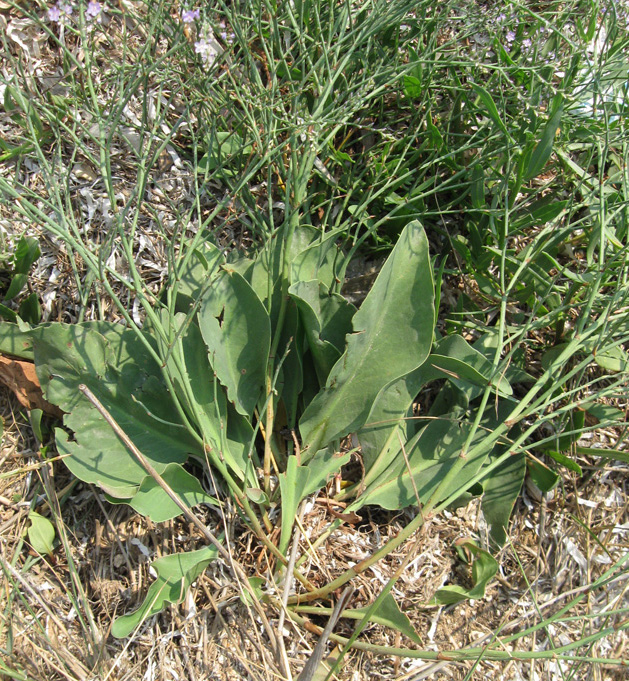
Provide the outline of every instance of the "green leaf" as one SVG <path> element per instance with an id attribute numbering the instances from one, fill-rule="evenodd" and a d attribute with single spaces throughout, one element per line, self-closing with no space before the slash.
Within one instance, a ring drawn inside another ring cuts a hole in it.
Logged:
<path id="1" fill-rule="evenodd" d="M 34 434 L 37 439 L 42 444 L 48 434 L 48 429 L 44 427 L 42 420 L 43 420 L 44 412 L 40 409 L 31 409 L 29 412 L 29 421 Z"/>
<path id="2" fill-rule="evenodd" d="M 498 546 L 502 546 L 506 540 L 506 531 L 513 507 L 522 487 L 526 470 L 526 459 L 524 453 L 518 453 L 511 456 L 490 473 L 487 477 L 482 480 L 483 492 L 481 504 L 482 511 L 489 528 L 491 540 Z"/>
<path id="3" fill-rule="evenodd" d="M 436 604 L 445 605 L 452 605 L 468 599 L 478 600 L 484 597 L 487 584 L 496 575 L 498 568 L 498 564 L 491 554 L 477 546 L 473 541 L 469 540 L 458 542 L 459 546 L 466 549 L 474 556 L 472 566 L 472 578 L 473 586 L 470 590 L 460 586 L 448 586 L 438 590 L 435 596 L 435 600 Z"/>
<path id="4" fill-rule="evenodd" d="M 268 581 L 263 577 L 250 576 L 248 579 L 249 584 L 258 600 L 261 602 L 268 602 L 269 598 L 268 594 L 263 590 Z M 246 589 L 241 589 L 239 595 L 241 602 L 246 605 L 252 606 L 254 602 L 252 594 Z"/>
<path id="5" fill-rule="evenodd" d="M 619 424 L 624 421 L 625 414 L 622 410 L 610 405 L 598 403 L 593 403 L 584 407 L 588 414 L 594 417 L 599 423 L 604 422 L 610 422 Z"/>
<path id="6" fill-rule="evenodd" d="M 578 446 L 575 448 L 577 454 L 585 455 L 607 459 L 613 459 L 629 463 L 629 451 L 612 449 L 592 448 Z"/>
<path id="7" fill-rule="evenodd" d="M 56 439 L 59 453 L 66 456 L 64 462 L 75 476 L 84 481 L 99 485 L 112 496 L 127 499 L 133 496 L 147 474 L 100 414 L 77 388 L 84 383 L 96 396 L 131 440 L 161 474 L 169 463 L 184 463 L 189 454 L 198 450 L 199 444 L 180 421 L 172 400 L 163 382 L 160 369 L 134 331 L 117 325 L 101 323 L 77 325 L 54 324 L 36 327 L 32 332 L 37 373 L 46 398 L 65 412 L 64 426 L 75 435 L 70 437 L 65 430 L 56 429 Z M 107 333 L 107 338 L 94 329 Z"/>
<path id="8" fill-rule="evenodd" d="M 303 364 L 306 345 L 303 328 L 300 321 L 299 314 L 295 301 L 291 299 L 287 301 L 285 318 L 278 348 L 278 357 L 283 358 L 276 386 L 273 387 L 278 393 L 282 401 L 286 417 L 284 425 L 293 431 L 296 427 L 298 410 L 304 386 L 303 379 Z"/>
<path id="9" fill-rule="evenodd" d="M 405 95 L 410 99 L 415 99 L 420 98 L 423 92 L 422 82 L 415 76 L 403 76 L 403 86 Z"/>
<path id="10" fill-rule="evenodd" d="M 4 298 L 5 301 L 9 301 L 16 297 L 22 290 L 26 284 L 28 280 L 28 274 L 17 273 L 12 276 L 11 282 Z"/>
<path id="11" fill-rule="evenodd" d="M 270 349 L 271 331 L 269 315 L 251 285 L 239 274 L 227 266 L 217 277 L 213 285 L 203 297 L 198 315 L 200 329 L 209 351 L 210 364 L 221 382 L 227 389 L 229 400 L 233 402 L 238 412 L 250 418 L 265 388 L 267 366 Z"/>
<path id="12" fill-rule="evenodd" d="M 443 377 L 447 377 L 458 387 L 464 391 L 469 388 L 469 384 L 481 389 L 470 391 L 469 399 L 473 399 L 481 393 L 489 382 L 503 395 L 510 396 L 513 392 L 508 380 L 504 377 L 494 375 L 492 378 L 493 368 L 492 363 L 482 354 L 470 345 L 459 335 L 454 334 L 443 339 L 437 343 L 429 358 L 432 366 L 443 371 Z"/>
<path id="13" fill-rule="evenodd" d="M 207 547 L 195 551 L 165 556 L 153 562 L 152 567 L 157 573 L 157 580 L 150 585 L 143 603 L 136 611 L 118 618 L 113 624 L 111 631 L 112 635 L 117 638 L 124 638 L 149 617 L 161 611 L 167 603 L 178 603 L 183 600 L 189 587 L 202 573 L 210 562 L 218 557 L 218 550 L 214 547 Z"/>
<path id="14" fill-rule="evenodd" d="M 396 630 L 403 634 L 419 645 L 423 644 L 421 640 L 408 616 L 401 611 L 394 597 L 389 593 L 384 597 L 377 610 L 368 620 Z M 362 620 L 369 607 L 357 608 L 359 609 L 343 610 L 342 617 Z"/>
<path id="15" fill-rule="evenodd" d="M 559 343 L 548 350 L 543 354 L 541 358 L 541 362 L 542 368 L 547 372 L 553 364 L 559 357 L 569 345 L 569 343 Z M 563 365 L 570 360 L 570 357 L 564 359 Z"/>
<path id="16" fill-rule="evenodd" d="M 0 317 L 5 319 L 14 324 L 17 320 L 17 315 L 15 311 L 5 305 L 0 303 Z"/>
<path id="17" fill-rule="evenodd" d="M 524 181 L 529 181 L 540 174 L 550 157 L 552 153 L 555 137 L 560 125 L 563 112 L 563 103 L 559 100 L 553 103 L 554 112 L 542 132 L 540 139 L 533 152 L 529 161 L 528 166 L 524 175 Z"/>
<path id="18" fill-rule="evenodd" d="M 545 450 L 545 454 L 550 457 L 557 462 L 564 466 L 570 470 L 574 471 L 577 475 L 582 476 L 583 472 L 582 469 L 577 462 L 560 452 L 551 449 L 549 450 Z"/>
<path id="19" fill-rule="evenodd" d="M 377 505 L 390 510 L 398 509 L 426 502 L 449 473 L 450 469 L 458 459 L 471 429 L 471 423 L 452 423 L 448 420 L 431 420 L 413 439 L 404 445 L 408 466 L 405 459 L 398 455 L 382 473 L 378 479 L 365 490 L 356 503 L 363 505 Z M 452 479 L 447 489 L 442 490 L 442 499 L 448 498 L 458 492 L 462 494 L 466 489 L 469 481 L 478 473 L 490 452 L 481 449 L 467 457 L 466 462 L 456 479 Z M 471 450 L 484 439 L 484 430 L 479 429 L 471 444 Z"/>
<path id="20" fill-rule="evenodd" d="M 594 356 L 595 361 L 597 365 L 606 371 L 613 373 L 626 372 L 629 368 L 629 354 L 620 346 L 616 346 L 596 353 Z"/>
<path id="21" fill-rule="evenodd" d="M 437 379 L 446 378 L 462 390 L 467 396 L 466 402 L 473 397 L 479 395 L 490 380 L 493 370 L 492 364 L 483 355 L 473 348 L 461 336 L 453 335 L 439 341 L 424 364 L 403 378 L 387 386 L 379 393 L 365 425 L 357 434 L 361 445 L 365 475 L 363 484 L 367 487 L 386 470 L 401 470 L 402 461 L 393 462 L 400 454 L 400 439 L 406 443 L 408 429 L 411 424 L 407 418 L 414 399 L 425 384 Z M 500 387 L 502 394 L 511 394 L 511 386 L 505 378 L 496 376 L 491 382 Z"/>
<path id="22" fill-rule="evenodd" d="M 292 253 L 290 263 L 290 281 L 294 284 L 300 281 L 307 281 L 316 279 L 324 285 L 328 291 L 335 289 L 343 279 L 343 272 L 345 264 L 343 254 L 336 243 L 339 236 L 338 231 L 333 231 L 322 238 L 313 238 L 313 233 L 302 229 L 296 231 L 291 247 Z M 305 248 L 303 245 L 303 241 L 307 237 L 311 240 Z M 295 241 L 295 236 L 300 236 L 301 244 Z"/>
<path id="23" fill-rule="evenodd" d="M 50 520 L 42 516 L 35 511 L 31 511 L 28 517 L 31 523 L 28 532 L 29 543 L 35 551 L 41 555 L 51 555 L 53 551 L 53 547 L 55 535 L 55 531 L 54 526 Z"/>
<path id="24" fill-rule="evenodd" d="M 33 341 L 30 332 L 26 332 L 20 329 L 16 323 L 2 323 L 0 326 L 0 352 L 27 360 L 34 361 Z M 2 310 L 0 308 L 0 314 L 2 314 Z"/>
<path id="25" fill-rule="evenodd" d="M 218 132 L 210 138 L 207 153 L 198 161 L 198 172 L 203 174 L 207 171 L 212 171 L 220 168 L 224 174 L 230 177 L 234 175 L 234 171 L 227 168 L 234 159 L 240 159 L 252 153 L 252 146 L 249 144 L 245 144 L 241 136 L 235 132 Z"/>
<path id="26" fill-rule="evenodd" d="M 574 409 L 567 414 L 567 419 L 565 424 L 562 428 L 562 432 L 558 433 L 553 440 L 543 443 L 538 444 L 535 448 L 541 451 L 545 451 L 552 449 L 559 451 L 564 451 L 569 450 L 574 443 L 581 437 L 585 424 L 585 412 L 581 409 Z"/>
<path id="27" fill-rule="evenodd" d="M 480 163 L 476 163 L 472 169 L 470 180 L 471 188 L 471 192 L 472 208 L 481 209 L 485 206 L 485 196 L 484 171 Z"/>
<path id="28" fill-rule="evenodd" d="M 186 312 L 192 301 L 197 299 L 202 291 L 208 286 L 208 282 L 218 271 L 218 266 L 225 262 L 225 257 L 221 250 L 212 243 L 205 241 L 196 249 L 186 254 L 178 266 L 177 279 L 178 311 Z"/>
<path id="29" fill-rule="evenodd" d="M 289 288 L 289 294 L 296 302 L 305 331 L 307 341 L 313 357 L 320 384 L 324 384 L 332 368 L 343 352 L 345 345 L 345 336 L 352 330 L 351 320 L 356 311 L 355 307 L 338 294 L 330 294 L 326 289 L 325 285 L 316 280 L 298 282 Z"/>
<path id="30" fill-rule="evenodd" d="M 35 325 L 39 323 L 41 319 L 41 308 L 39 303 L 39 299 L 36 293 L 32 293 L 20 303 L 18 313 L 21 319 L 25 322 L 29 324 Z"/>
<path id="31" fill-rule="evenodd" d="M 509 227 L 511 233 L 526 229 L 532 226 L 542 226 L 553 221 L 561 215 L 569 204 L 568 201 L 557 201 L 554 196 L 550 195 L 539 199 L 526 208 L 526 212 L 521 216 L 512 221 Z"/>
<path id="32" fill-rule="evenodd" d="M 617 346 L 609 348 L 596 349 L 596 344 L 591 340 L 584 342 L 580 352 L 591 352 L 597 365 L 603 369 L 612 373 L 617 373 L 625 371 L 629 368 L 629 355 L 621 346 Z M 542 367 L 546 370 L 551 366 L 554 361 L 568 345 L 568 343 L 561 343 L 550 348 L 541 358 Z"/>
<path id="33" fill-rule="evenodd" d="M 16 247 L 14 255 L 14 269 L 16 273 L 27 274 L 36 260 L 40 257 L 41 253 L 37 239 L 33 237 L 21 237 Z"/>
<path id="34" fill-rule="evenodd" d="M 531 479 L 543 493 L 548 493 L 559 483 L 559 475 L 537 460 L 531 459 L 527 459 L 527 471 Z"/>
<path id="35" fill-rule="evenodd" d="M 484 88 L 477 84 L 472 84 L 471 87 L 480 99 L 488 116 L 498 127 L 505 135 L 509 137 L 509 134 L 506 127 L 499 114 L 497 107 L 490 93 Z"/>
<path id="36" fill-rule="evenodd" d="M 362 484 L 367 487 L 391 466 L 400 451 L 400 439 L 404 444 L 407 440 L 408 422 L 405 418 L 421 388 L 431 378 L 425 373 L 428 360 L 421 367 L 385 387 L 378 395 L 371 410 L 366 423 L 356 434 L 360 443 L 365 474 Z"/>
<path id="37" fill-rule="evenodd" d="M 244 480 L 249 458 L 254 452 L 252 446 L 254 435 L 250 421 L 228 404 L 224 391 L 219 385 L 208 359 L 206 346 L 198 326 L 189 320 L 187 316 L 180 313 L 171 318 L 165 310 L 161 320 L 166 329 L 172 321 L 171 335 L 179 340 L 174 349 L 162 348 L 162 355 L 169 357 L 166 364 L 172 378 L 176 393 L 182 404 L 186 405 L 186 410 L 200 430 L 211 454 L 217 456 L 228 465 L 240 480 Z M 181 362 L 175 361 L 175 356 L 180 353 Z M 190 386 L 190 391 L 185 388 L 186 383 Z M 254 455 L 254 464 L 258 463 Z"/>
<path id="38" fill-rule="evenodd" d="M 379 391 L 388 384 L 409 373 L 423 363 L 431 347 L 434 323 L 434 294 L 427 238 L 419 222 L 414 221 L 405 228 L 360 309 L 353 317 L 353 333 L 347 337 L 347 348 L 330 373 L 326 385 L 306 409 L 299 424 L 304 445 L 312 454 L 330 442 L 358 429 L 365 423 Z"/>
<path id="39" fill-rule="evenodd" d="M 289 544 L 292 531 L 299 504 L 302 500 L 325 485 L 330 475 L 334 474 L 350 460 L 350 453 L 341 455 L 327 450 L 320 450 L 307 466 L 298 465 L 296 456 L 289 456 L 285 473 L 281 473 L 279 477 L 282 504 L 281 509 L 281 533 L 279 545 L 280 551 L 286 552 Z"/>
<path id="40" fill-rule="evenodd" d="M 149 474 L 142 481 L 134 497 L 128 501 L 130 506 L 143 515 L 149 517 L 152 521 L 157 523 L 166 521 L 179 516 L 182 512 L 178 506 Z M 186 471 L 180 464 L 173 463 L 166 466 L 160 475 L 164 481 L 189 508 L 203 503 L 219 507 L 219 502 L 204 491 L 198 479 Z"/>

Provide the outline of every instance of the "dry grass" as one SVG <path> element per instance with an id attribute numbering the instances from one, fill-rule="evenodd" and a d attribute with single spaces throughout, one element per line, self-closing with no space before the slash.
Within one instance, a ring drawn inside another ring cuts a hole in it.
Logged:
<path id="1" fill-rule="evenodd" d="M 10 394 L 1 393 L 5 432 L 2 445 L 0 535 L 3 568 L 0 647 L 6 651 L 6 665 L 33 680 L 231 679 L 276 679 L 262 627 L 247 613 L 227 565 L 219 560 L 211 564 L 181 604 L 149 619 L 131 639 L 120 641 L 108 636 L 113 617 L 137 607 L 151 580 L 148 562 L 166 553 L 195 549 L 202 545 L 194 529 L 180 519 L 157 526 L 125 506 L 110 506 L 94 488 L 72 482 L 61 461 L 43 462 L 24 414 Z M 427 605 L 437 589 L 446 583 L 469 583 L 468 569 L 457 561 L 452 542 L 459 537 L 483 534 L 482 520 L 474 504 L 430 521 L 421 532 L 420 547 L 392 593 L 413 622 L 426 650 L 455 649 L 486 643 L 494 633 L 512 634 L 561 609 L 570 597 L 584 591 L 611 563 L 626 553 L 629 530 L 626 466 L 614 465 L 601 470 L 589 469 L 583 479 L 565 478 L 562 490 L 538 503 L 525 493 L 514 514 L 509 545 L 501 552 L 501 572 L 482 601 L 444 608 Z M 356 651 L 347 658 L 339 679 L 463 679 L 471 672 L 472 678 L 505 679 L 553 678 L 558 672 L 557 662 L 481 662 L 472 672 L 472 662 L 453 664 L 386 657 Z M 314 584 L 326 582 L 372 552 L 408 522 L 407 513 L 390 514 L 372 508 L 358 525 L 341 527 L 309 558 L 303 569 Z M 590 620 L 578 617 L 552 630 L 554 645 L 582 639 L 591 627 L 602 626 L 605 610 L 627 606 L 625 576 L 605 590 L 592 591 L 574 610 L 573 615 L 601 614 Z M 47 475 L 62 524 L 56 524 L 65 536 L 49 559 L 34 556 L 25 537 L 29 507 L 47 513 L 43 494 Z M 232 553 L 250 576 L 270 577 L 265 553 L 235 516 L 227 516 Z M 411 537 L 403 547 L 356 579 L 353 608 L 370 603 L 417 540 Z M 314 634 L 287 622 L 284 633 L 287 652 L 293 673 L 298 673 L 317 640 Z M 377 645 L 418 647 L 396 632 L 371 624 L 361 638 Z M 626 656 L 627 636 L 621 633 L 598 642 L 588 653 L 599 658 Z M 569 667 L 574 679 L 622 679 L 624 672 L 599 664 Z M 310 542 L 332 522 L 323 504 L 314 505 L 303 521 Z M 548 645 L 548 632 L 541 630 L 516 644 L 518 649 Z M 350 636 L 352 620 L 341 620 L 335 632 Z M 222 520 L 215 515 L 202 520 L 220 532 Z M 279 613 L 268 607 L 268 616 L 275 627 Z M 86 592 L 82 599 L 77 580 Z M 313 624 L 325 623 L 314 615 Z"/>

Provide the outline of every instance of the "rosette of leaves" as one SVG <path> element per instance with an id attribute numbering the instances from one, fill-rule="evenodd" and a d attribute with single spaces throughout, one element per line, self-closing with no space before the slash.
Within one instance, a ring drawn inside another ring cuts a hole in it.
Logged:
<path id="1" fill-rule="evenodd" d="M 45 397 L 65 411 L 64 424 L 56 429 L 56 444 L 68 467 L 80 479 L 100 486 L 112 502 L 127 503 L 158 522 L 177 515 L 180 511 L 144 469 L 78 387 L 86 385 L 182 501 L 190 507 L 200 503 L 217 504 L 185 466 L 190 459 L 213 466 L 253 519 L 270 504 L 281 505 L 280 553 L 286 552 L 299 502 L 320 488 L 350 460 L 340 443 L 351 433 L 357 438 L 365 474 L 347 483 L 343 496 L 354 511 L 369 503 L 393 509 L 424 503 L 433 497 L 466 499 L 480 492 L 493 537 L 499 544 L 524 475 L 524 457 L 514 456 L 498 468 L 490 466 L 503 449 L 494 439 L 483 446 L 484 434 L 506 417 L 512 407 L 510 374 L 495 376 L 491 339 L 483 338 L 473 347 L 458 335 L 435 339 L 435 295 L 427 237 L 417 220 L 406 226 L 359 310 L 339 295 L 347 259 L 337 245 L 336 235 L 301 226 L 287 239 L 272 239 L 252 257 L 223 253 L 209 241 L 184 256 L 158 308 L 141 329 L 102 322 L 42 325 L 27 331 L 2 329 L 0 343 L 32 353 Z M 441 387 L 429 411 L 418 419 L 412 408 L 421 389 L 436 380 Z M 168 572 L 173 583 L 197 574 L 194 561 L 179 561 L 185 568 Z M 476 427 L 478 404 L 488 385 L 496 396 Z M 461 466 L 459 454 L 470 436 L 473 453 Z M 279 485 L 270 485 L 271 463 L 279 473 Z M 492 472 L 482 484 L 474 483 L 485 466 Z M 258 447 L 260 431 L 265 447 Z"/>

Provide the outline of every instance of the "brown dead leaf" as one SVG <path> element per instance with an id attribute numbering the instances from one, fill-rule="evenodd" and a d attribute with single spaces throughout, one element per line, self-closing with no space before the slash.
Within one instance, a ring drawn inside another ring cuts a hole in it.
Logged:
<path id="1" fill-rule="evenodd" d="M 27 361 L 0 355 L 0 381 L 6 385 L 15 395 L 19 402 L 27 409 L 41 409 L 46 413 L 61 419 L 64 413 L 57 407 L 44 399 L 38 378 L 36 374 L 34 364 Z"/>

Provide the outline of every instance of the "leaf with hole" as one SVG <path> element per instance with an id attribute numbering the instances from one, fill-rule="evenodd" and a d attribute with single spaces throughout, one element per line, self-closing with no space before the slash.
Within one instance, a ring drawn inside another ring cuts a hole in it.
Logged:
<path id="1" fill-rule="evenodd" d="M 271 329 L 269 316 L 260 299 L 242 275 L 226 267 L 217 277 L 212 286 L 202 298 L 198 316 L 200 330 L 207 346 L 210 364 L 220 381 L 227 389 L 228 397 L 240 414 L 250 417 L 265 388 L 267 364 L 270 350 Z"/>

